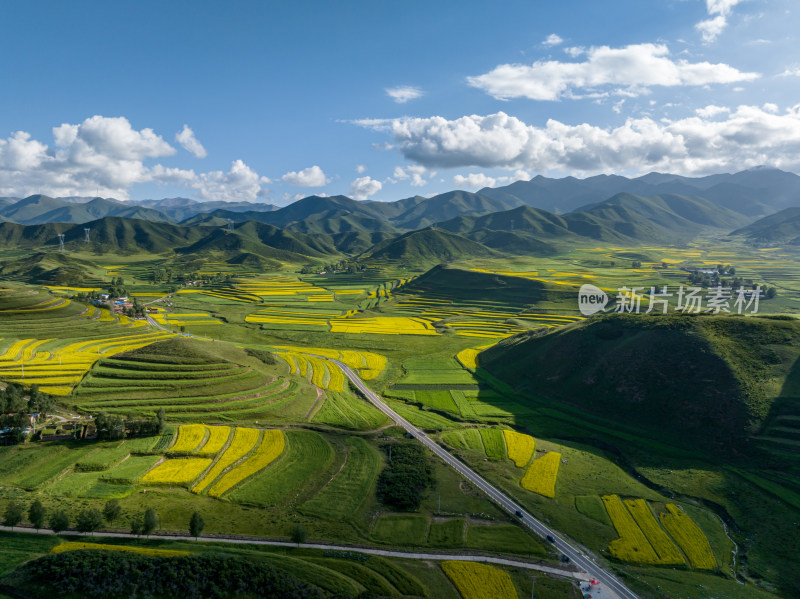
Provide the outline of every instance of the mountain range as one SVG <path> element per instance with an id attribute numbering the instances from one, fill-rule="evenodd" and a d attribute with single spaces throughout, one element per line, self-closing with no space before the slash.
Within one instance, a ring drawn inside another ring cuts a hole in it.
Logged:
<path id="1" fill-rule="evenodd" d="M 710 227 L 720 234 L 740 235 L 756 243 L 800 242 L 800 208 L 782 207 L 793 202 L 800 206 L 800 177 L 775 169 L 756 169 L 735 174 L 696 178 L 654 173 L 634 179 L 616 176 L 554 179 L 538 178 L 476 193 L 457 190 L 427 198 L 416 196 L 392 202 L 357 201 L 345 196 L 309 196 L 284 207 L 242 202 L 234 204 L 202 203 L 182 197 L 126 203 L 100 198 L 52 198 L 38 194 L 24 199 L 0 198 L 0 247 L 34 249 L 58 246 L 58 235 L 62 233 L 68 250 L 87 249 L 96 252 L 144 252 L 181 256 L 202 254 L 240 263 L 271 261 L 306 263 L 347 257 L 367 261 L 397 261 L 418 267 L 460 259 L 504 254 L 547 255 L 587 241 L 621 244 L 684 243 Z M 649 195 L 617 190 L 627 187 L 642 191 L 661 191 Z M 559 209 L 545 210 L 544 203 Z"/>

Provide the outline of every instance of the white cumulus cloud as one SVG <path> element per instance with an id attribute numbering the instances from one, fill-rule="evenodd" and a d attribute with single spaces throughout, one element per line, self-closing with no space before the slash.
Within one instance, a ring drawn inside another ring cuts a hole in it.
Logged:
<path id="1" fill-rule="evenodd" d="M 800 77 L 800 66 L 793 66 L 791 67 L 787 67 L 782 73 L 777 76 L 781 77 Z"/>
<path id="2" fill-rule="evenodd" d="M 392 178 L 396 180 L 406 180 L 410 179 L 410 186 L 420 187 L 426 185 L 428 181 L 424 179 L 427 169 L 423 166 L 415 165 L 404 167 L 395 167 Z"/>
<path id="3" fill-rule="evenodd" d="M 379 121 L 368 121 L 367 127 L 388 133 L 402 154 L 408 159 L 427 168 L 444 167 L 520 168 L 535 172 L 568 172 L 586 174 L 616 172 L 638 173 L 656 170 L 690 175 L 742 169 L 765 164 L 796 172 L 800 171 L 800 104 L 781 111 L 772 106 L 763 107 L 742 105 L 725 113 L 713 108 L 689 117 L 676 119 L 628 118 L 618 127 L 606 128 L 584 123 L 570 125 L 550 118 L 544 126 L 534 126 L 501 112 L 484 116 L 472 115 L 450 120 L 438 116 L 423 118 L 408 117 Z"/>
<path id="4" fill-rule="evenodd" d="M 297 172 L 293 171 L 285 173 L 280 179 L 284 181 L 296 186 L 305 187 L 320 187 L 326 185 L 330 181 L 319 166 L 314 165 Z"/>
<path id="5" fill-rule="evenodd" d="M 487 187 L 494 187 L 497 182 L 496 178 L 488 176 L 483 173 L 470 173 L 465 176 L 458 174 L 453 177 L 453 182 L 458 188 L 477 189 Z"/>
<path id="6" fill-rule="evenodd" d="M 78 124 L 65 123 L 52 129 L 53 146 L 32 138 L 28 132 L 19 131 L 0 141 L 0 195 L 23 196 L 38 192 L 54 196 L 99 195 L 125 200 L 130 197 L 130 187 L 142 183 L 156 183 L 181 186 L 196 191 L 200 198 L 230 200 L 253 200 L 264 195 L 263 184 L 269 182 L 268 178 L 261 177 L 240 160 L 235 161 L 227 173 L 216 171 L 198 174 L 191 170 L 168 167 L 161 164 L 145 164 L 157 158 L 174 155 L 177 150 L 150 128 L 135 130 L 126 118 L 95 115 Z"/>
<path id="7" fill-rule="evenodd" d="M 200 197 L 205 200 L 240 201 L 251 201 L 257 197 L 263 197 L 261 183 L 268 183 L 269 179 L 260 176 L 241 160 L 234 160 L 228 172 L 216 171 L 202 173 L 189 182 L 189 186 L 197 190 Z"/>
<path id="8" fill-rule="evenodd" d="M 355 169 L 358 174 L 363 174 L 367 169 L 366 165 L 358 164 Z"/>
<path id="9" fill-rule="evenodd" d="M 707 12 L 710 18 L 699 22 L 694 27 L 700 32 L 705 43 L 712 43 L 724 30 L 728 24 L 727 20 L 731 13 L 733 8 L 743 0 L 706 0 L 706 4 Z"/>
<path id="10" fill-rule="evenodd" d="M 537 61 L 531 65 L 517 64 L 503 64 L 484 74 L 467 78 L 468 83 L 498 99 L 525 98 L 536 100 L 556 100 L 573 97 L 597 97 L 611 93 L 629 96 L 636 96 L 647 92 L 650 87 L 700 86 L 748 81 L 758 78 L 760 74 L 743 72 L 727 64 L 703 62 L 691 63 L 686 60 L 672 60 L 666 44 L 632 44 L 621 48 L 601 46 L 588 49 L 583 62 Z"/>
<path id="11" fill-rule="evenodd" d="M 559 36 L 554 33 L 548 36 L 542 43 L 543 46 L 551 47 L 562 44 L 564 40 Z"/>
<path id="12" fill-rule="evenodd" d="M 730 112 L 730 108 L 714 105 L 708 105 L 708 106 L 701 108 L 695 110 L 695 113 L 699 116 L 703 118 L 711 118 L 721 114 Z"/>
<path id="13" fill-rule="evenodd" d="M 382 183 L 367 176 L 355 179 L 350 186 L 350 197 L 356 200 L 366 200 L 369 196 L 373 195 L 382 189 Z"/>
<path id="14" fill-rule="evenodd" d="M 531 177 L 530 173 L 522 169 L 518 169 L 511 176 L 489 176 L 484 173 L 469 173 L 465 175 L 458 174 L 453 177 L 453 183 L 460 188 L 473 189 L 478 189 L 486 187 L 494 187 L 500 185 L 506 185 L 521 180 L 529 180 Z"/>
<path id="15" fill-rule="evenodd" d="M 390 97 L 397 103 L 405 103 L 412 100 L 417 99 L 425 94 L 420 88 L 412 86 L 397 86 L 399 87 L 386 88 L 385 91 L 389 97 Z"/>
<path id="16" fill-rule="evenodd" d="M 198 158 L 204 158 L 207 156 L 207 152 L 203 145 L 196 139 L 194 132 L 188 125 L 184 124 L 183 129 L 175 135 L 175 139 L 183 148 L 191 153 Z"/>

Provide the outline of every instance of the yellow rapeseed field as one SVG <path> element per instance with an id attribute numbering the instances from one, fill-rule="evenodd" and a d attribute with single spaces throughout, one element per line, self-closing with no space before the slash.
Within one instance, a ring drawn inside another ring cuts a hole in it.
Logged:
<path id="1" fill-rule="evenodd" d="M 626 562 L 649 564 L 658 564 L 660 559 L 642 531 L 617 495 L 602 496 L 602 500 L 610 517 L 619 537 L 609 544 L 609 550 L 616 558 Z"/>
<path id="2" fill-rule="evenodd" d="M 230 435 L 231 428 L 227 426 L 205 426 L 209 433 L 208 437 L 204 445 L 197 451 L 197 455 L 215 455 L 223 449 Z"/>
<path id="3" fill-rule="evenodd" d="M 716 560 L 708 540 L 697 524 L 682 510 L 674 504 L 667 504 L 667 512 L 660 515 L 661 522 L 689 559 L 690 564 L 693 568 L 700 569 L 712 570 L 717 568 Z"/>
<path id="4" fill-rule="evenodd" d="M 260 445 L 248 458 L 221 477 L 209 490 L 209 495 L 218 498 L 237 484 L 266 467 L 285 451 L 285 438 L 282 431 L 277 429 L 265 430 Z"/>
<path id="5" fill-rule="evenodd" d="M 230 466 L 246 455 L 253 449 L 257 442 L 259 437 L 259 431 L 256 429 L 239 427 L 235 429 L 233 437 L 228 447 L 225 451 L 217 460 L 205 476 L 192 488 L 192 492 L 199 493 L 209 486 L 220 474 Z"/>
<path id="6" fill-rule="evenodd" d="M 543 456 L 531 462 L 521 480 L 521 486 L 528 490 L 547 497 L 554 498 L 557 475 L 561 459 L 561 454 L 557 452 L 548 452 Z"/>
<path id="7" fill-rule="evenodd" d="M 670 565 L 683 565 L 685 561 L 679 549 L 658 523 L 644 499 L 627 499 L 623 502 L 659 557 L 659 564 Z"/>
<path id="8" fill-rule="evenodd" d="M 524 468 L 530 461 L 535 449 L 535 439 L 529 435 L 510 430 L 503 429 L 506 443 L 508 456 L 515 464 L 518 468 Z"/>
<path id="9" fill-rule="evenodd" d="M 465 561 L 445 561 L 441 563 L 442 569 L 455 586 L 464 599 L 517 599 L 518 595 L 510 575 L 504 571 L 487 564 Z"/>
<path id="10" fill-rule="evenodd" d="M 119 545 L 97 543 L 75 542 L 63 542 L 51 548 L 50 553 L 60 553 L 69 551 L 86 550 L 123 551 L 151 556 L 164 557 L 179 557 L 191 555 L 189 551 L 157 549 L 153 548 Z"/>
<path id="11" fill-rule="evenodd" d="M 355 319 L 339 318 L 330 320 L 331 332 L 338 333 L 363 334 L 397 334 L 420 335 L 438 335 L 431 323 L 421 318 L 403 317 L 372 317 Z"/>
<path id="12" fill-rule="evenodd" d="M 304 369 L 306 364 L 311 358 L 304 354 L 311 354 L 337 360 L 358 371 L 363 379 L 368 380 L 376 378 L 385 367 L 387 361 L 384 356 L 370 352 L 313 347 L 276 346 L 277 349 L 285 351 L 280 355 L 289 363 L 291 373 L 305 375 Z M 326 388 L 335 391 L 343 391 L 345 386 L 344 375 L 338 367 L 329 362 L 323 362 L 324 366 L 328 373 Z M 316 371 L 316 365 L 312 362 L 311 366 Z M 316 381 L 312 384 L 320 386 Z"/>
<path id="13" fill-rule="evenodd" d="M 190 483 L 212 464 L 212 458 L 189 458 L 187 459 L 167 459 L 145 474 L 141 480 L 143 483 L 168 484 L 186 484 Z"/>
<path id="14" fill-rule="evenodd" d="M 160 332 L 101 338 L 88 341 L 79 341 L 47 351 L 41 351 L 39 347 L 61 343 L 51 339 L 40 340 L 26 339 L 16 341 L 0 358 L 0 374 L 5 379 L 28 384 L 38 384 L 42 391 L 56 395 L 68 395 L 72 388 L 95 363 L 101 357 L 136 349 L 156 341 L 171 337 L 171 334 Z"/>
<path id="15" fill-rule="evenodd" d="M 203 425 L 197 424 L 179 425 L 177 440 L 170 450 L 171 453 L 190 453 L 199 448 L 209 432 L 209 428 Z"/>

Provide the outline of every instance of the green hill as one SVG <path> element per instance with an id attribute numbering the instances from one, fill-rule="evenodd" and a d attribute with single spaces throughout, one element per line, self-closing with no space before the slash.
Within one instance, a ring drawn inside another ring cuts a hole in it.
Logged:
<path id="1" fill-rule="evenodd" d="M 368 252 L 368 259 L 373 260 L 385 260 L 402 262 L 411 265 L 425 265 L 470 258 L 487 257 L 495 255 L 493 251 L 478 243 L 461 236 L 437 229 L 425 229 L 405 234 L 378 244 Z"/>
<path id="2" fill-rule="evenodd" d="M 593 415 L 627 426 L 641 429 L 656 438 L 744 456 L 769 431 L 775 416 L 800 412 L 800 402 L 786 386 L 800 354 L 800 320 L 773 318 L 674 314 L 656 316 L 634 315 L 599 316 L 540 337 L 525 333 L 508 339 L 478 355 L 479 365 L 522 391 L 560 401 Z M 796 430 L 784 448 L 800 452 L 800 426 Z"/>
<path id="3" fill-rule="evenodd" d="M 496 199 L 464 191 L 457 190 L 438 195 L 420 202 L 410 209 L 391 219 L 392 224 L 405 229 L 419 229 L 462 215 L 475 215 L 484 214 L 506 210 L 518 206 L 522 202 Z"/>
<path id="4" fill-rule="evenodd" d="M 800 207 L 791 207 L 763 218 L 743 228 L 733 231 L 732 235 L 742 235 L 758 243 L 786 243 L 795 245 L 800 244 Z"/>
<path id="5" fill-rule="evenodd" d="M 85 228 L 90 228 L 90 240 L 89 247 L 94 251 L 103 253 L 119 251 L 124 252 L 137 252 L 160 253 L 171 252 L 176 248 L 192 243 L 208 232 L 198 228 L 181 227 L 171 224 L 119 217 L 105 217 L 105 218 L 71 227 L 64 231 L 67 249 L 77 249 L 85 247 Z M 50 243 L 54 245 L 58 245 L 58 240 L 54 238 Z"/>
<path id="6" fill-rule="evenodd" d="M 339 254 L 327 236 L 309 236 L 292 232 L 263 223 L 249 221 L 239 224 L 231 233 L 225 229 L 211 229 L 197 228 L 205 234 L 202 238 L 191 245 L 175 250 L 182 254 L 199 253 L 223 253 L 228 254 L 245 252 L 266 258 L 294 262 L 306 262 L 308 257 L 320 257 Z"/>
<path id="7" fill-rule="evenodd" d="M 0 262 L 0 277 L 13 280 L 18 279 L 38 284 L 61 285 L 69 285 L 89 282 L 92 277 L 92 273 L 97 267 L 93 262 L 75 258 L 65 253 L 57 252 L 38 252 L 29 256 Z"/>

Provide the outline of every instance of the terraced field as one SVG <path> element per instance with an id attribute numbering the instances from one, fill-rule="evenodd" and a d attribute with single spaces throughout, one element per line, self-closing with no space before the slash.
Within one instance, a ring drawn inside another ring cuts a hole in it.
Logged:
<path id="1" fill-rule="evenodd" d="M 253 365 L 246 365 L 230 361 L 209 351 L 201 351 L 192 357 L 176 355 L 175 346 L 157 344 L 138 352 L 131 352 L 101 361 L 86 377 L 75 391 L 74 400 L 76 407 L 91 412 L 152 414 L 163 407 L 169 419 L 186 422 L 213 422 L 257 419 L 268 415 L 294 398 L 299 386 L 295 381 L 281 380 L 267 374 Z M 236 354 L 245 362 L 247 357 L 242 353 Z M 175 341 L 184 345 L 185 341 Z"/>
<path id="2" fill-rule="evenodd" d="M 139 348 L 170 337 L 168 332 L 141 330 L 141 322 L 111 315 L 107 310 L 100 310 L 68 299 L 50 298 L 44 294 L 7 288 L 0 291 L 0 334 L 3 338 L 0 344 L 0 378 L 28 385 L 37 384 L 42 391 L 56 395 L 68 395 L 98 359 Z M 30 338 L 33 330 L 38 338 Z"/>

